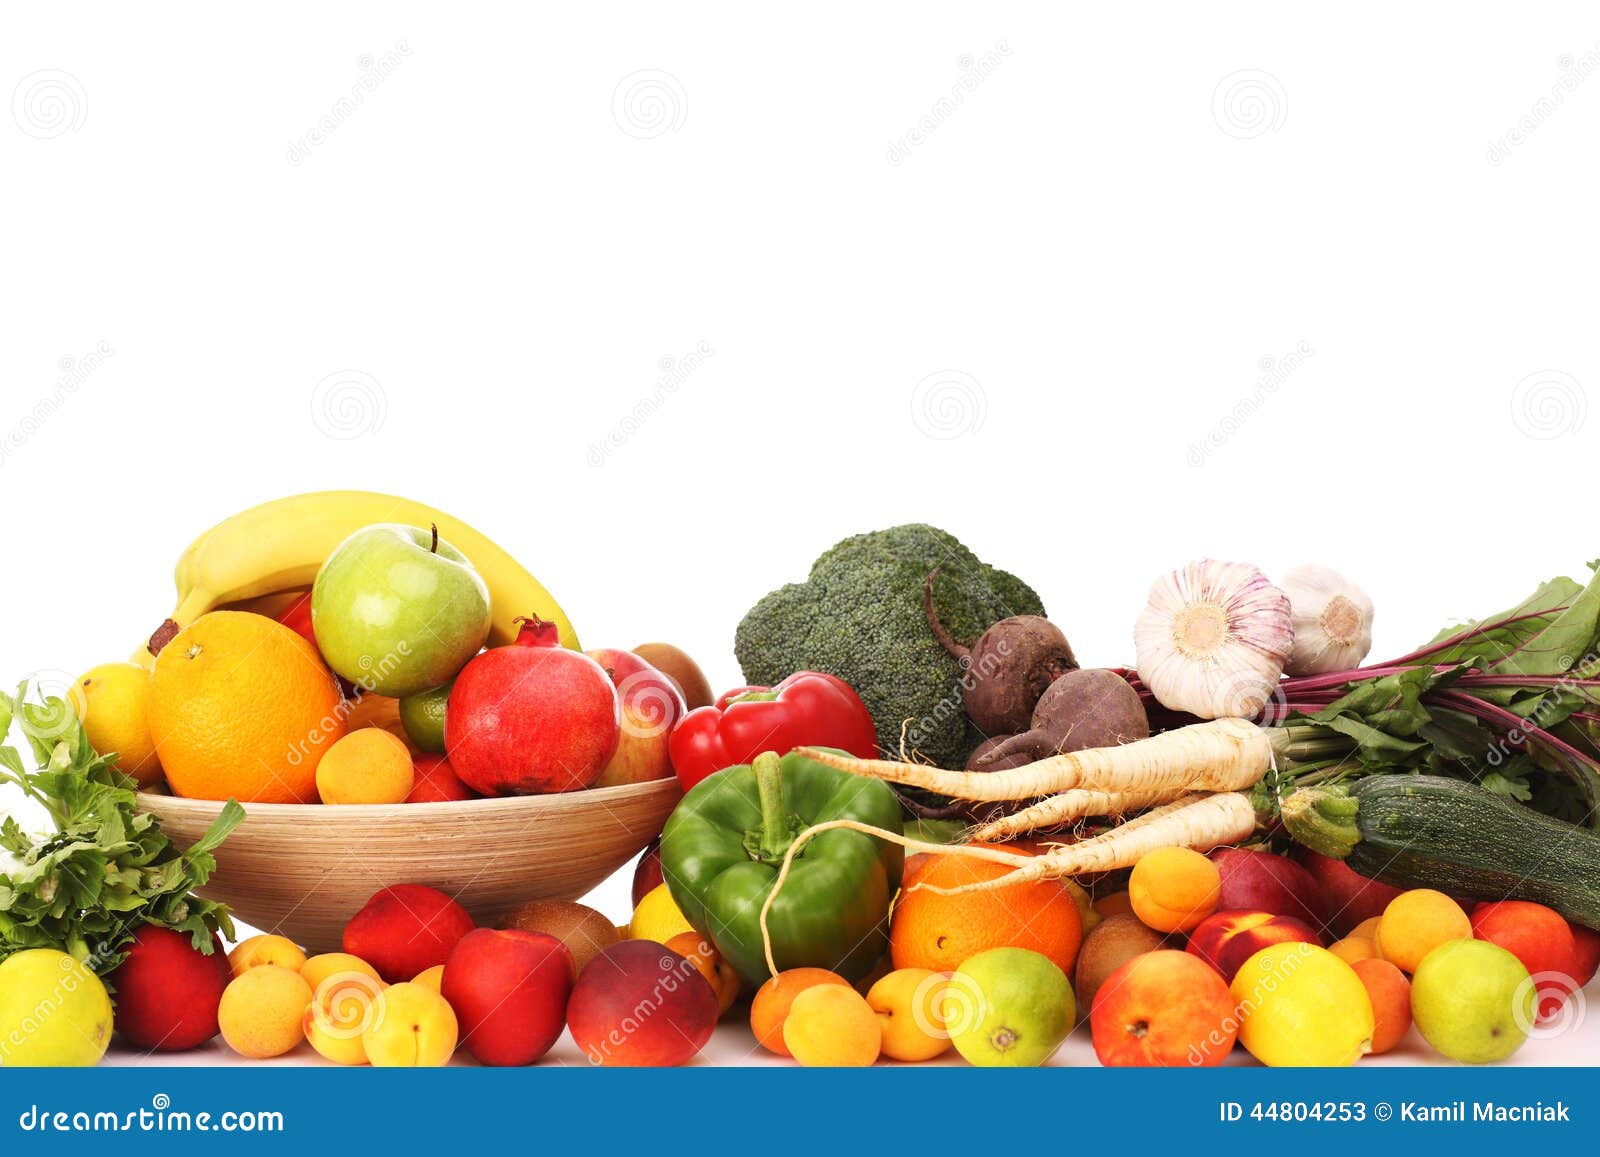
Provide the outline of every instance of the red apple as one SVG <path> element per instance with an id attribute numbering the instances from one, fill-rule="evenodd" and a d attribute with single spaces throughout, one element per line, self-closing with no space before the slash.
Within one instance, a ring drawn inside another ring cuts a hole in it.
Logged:
<path id="1" fill-rule="evenodd" d="M 513 644 L 487 649 L 466 664 L 453 682 L 446 713 L 446 746 L 454 771 L 468 786 L 486 795 L 538 794 L 580 790 L 593 786 L 616 750 L 620 736 L 620 699 L 605 669 L 587 656 L 561 646 L 555 624 L 531 618 Z"/>
<path id="2" fill-rule="evenodd" d="M 374 894 L 346 926 L 343 935 L 343 950 L 371 964 L 387 983 L 406 982 L 429 968 L 445 963 L 458 942 L 476 926 L 470 915 L 450 897 L 432 888 L 412 883 L 387 887 Z"/>
<path id="3" fill-rule="evenodd" d="M 1214 851 L 1210 857 L 1219 870 L 1221 882 L 1218 911 L 1234 910 L 1263 912 L 1296 918 L 1319 931 L 1326 926 L 1320 887 L 1307 870 L 1285 857 L 1267 852 L 1230 848 Z"/>
<path id="4" fill-rule="evenodd" d="M 632 885 L 632 904 L 636 908 L 645 895 L 664 882 L 660 854 L 660 837 L 656 836 L 646 847 L 636 864 Z"/>
<path id="5" fill-rule="evenodd" d="M 147 924 L 137 929 L 125 960 L 107 977 L 116 994 L 115 1029 L 131 1044 L 142 1050 L 177 1051 L 194 1048 L 218 1034 L 218 1009 L 224 990 L 233 977 L 221 940 L 213 936 L 213 950 L 209 956 L 194 947 L 190 935 Z"/>
<path id="6" fill-rule="evenodd" d="M 668 751 L 668 740 L 672 728 L 687 710 L 680 692 L 670 679 L 644 659 L 629 651 L 605 649 L 585 652 L 606 671 L 617 689 L 621 706 L 621 732 L 616 750 L 593 786 L 606 787 L 672 777 L 673 770 Z"/>
<path id="7" fill-rule="evenodd" d="M 414 757 L 414 780 L 413 787 L 405 802 L 410 803 L 449 802 L 482 798 L 456 775 L 448 759 L 443 755 L 421 754 Z"/>
<path id="8" fill-rule="evenodd" d="M 604 950 L 586 966 L 573 990 L 566 1014 L 573 1039 L 591 1064 L 610 1066 L 674 1066 L 690 1060 L 708 1041 L 722 1010 L 715 990 L 696 964 L 661 944 L 645 940 L 627 940 Z"/>
<path id="9" fill-rule="evenodd" d="M 1576 967 L 1575 978 L 1580 988 L 1586 986 L 1600 970 L 1600 932 L 1573 923 L 1570 927 L 1574 939 Z"/>
<path id="10" fill-rule="evenodd" d="M 1326 914 L 1331 938 L 1343 938 L 1366 919 L 1381 916 L 1390 901 L 1400 894 L 1401 889 L 1357 874 L 1345 861 L 1321 855 L 1306 849 L 1300 849 L 1298 859 L 1316 882 L 1320 891 L 1322 910 Z"/>
<path id="11" fill-rule="evenodd" d="M 1285 942 L 1304 942 L 1321 946 L 1322 940 L 1316 931 L 1302 920 L 1267 912 L 1231 910 L 1216 912 L 1196 927 L 1190 935 L 1187 951 L 1208 963 L 1230 984 L 1246 960 L 1256 952 L 1273 944 Z"/>
<path id="12" fill-rule="evenodd" d="M 464 935 L 446 962 L 440 991 L 459 1018 L 462 1045 L 482 1064 L 494 1066 L 528 1065 L 547 1053 L 562 1032 L 567 1002 L 572 989 L 573 955 L 561 941 L 547 934 L 513 929 L 480 929 Z"/>

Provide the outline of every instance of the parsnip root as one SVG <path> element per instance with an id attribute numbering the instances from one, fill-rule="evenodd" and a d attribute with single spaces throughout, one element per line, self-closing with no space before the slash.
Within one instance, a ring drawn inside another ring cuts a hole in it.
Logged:
<path id="1" fill-rule="evenodd" d="M 1037 804 L 978 826 L 969 833 L 968 838 L 975 841 L 987 841 L 1007 839 L 1035 829 L 1053 827 L 1089 816 L 1118 816 L 1139 811 L 1169 801 L 1175 793 L 1169 788 L 1164 787 L 1142 791 L 1110 792 L 1086 789 L 1074 789 L 1049 797 Z"/>
<path id="2" fill-rule="evenodd" d="M 1129 744 L 1061 754 L 1020 767 L 992 772 L 955 772 L 908 763 L 859 759 L 809 747 L 798 749 L 805 757 L 842 770 L 928 790 L 953 798 L 976 801 L 1025 800 L 1051 796 L 1078 788 L 1108 792 L 1165 792 L 1166 796 L 1185 791 L 1233 792 L 1254 786 L 1272 766 L 1273 748 L 1266 731 L 1245 719 L 1225 718 L 1180 728 Z"/>

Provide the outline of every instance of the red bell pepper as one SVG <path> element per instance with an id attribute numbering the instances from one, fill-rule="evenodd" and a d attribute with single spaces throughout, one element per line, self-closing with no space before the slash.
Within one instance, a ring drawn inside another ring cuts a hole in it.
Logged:
<path id="1" fill-rule="evenodd" d="M 686 792 L 711 774 L 729 766 L 752 763 L 759 753 L 770 751 L 783 755 L 802 745 L 834 747 L 866 759 L 877 755 L 876 730 L 870 713 L 852 686 L 835 676 L 800 670 L 772 687 L 742 687 L 724 694 L 714 705 L 697 708 L 681 718 L 669 737 L 669 753 L 681 786 Z"/>

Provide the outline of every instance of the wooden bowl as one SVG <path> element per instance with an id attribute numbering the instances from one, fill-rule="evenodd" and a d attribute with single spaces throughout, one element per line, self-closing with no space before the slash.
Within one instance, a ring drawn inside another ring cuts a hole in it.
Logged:
<path id="1" fill-rule="evenodd" d="M 511 907 L 535 899 L 576 900 L 620 868 L 657 835 L 682 794 L 675 779 L 549 795 L 404 805 L 246 805 L 247 817 L 216 853 L 218 870 L 201 894 L 228 904 L 239 919 L 262 930 L 287 936 L 312 953 L 340 950 L 343 925 L 382 887 L 403 882 L 430 885 L 457 899 L 480 924 L 492 924 Z M 197 841 L 218 815 L 223 803 L 141 793 L 140 807 L 160 817 L 165 831 L 180 848 Z"/>

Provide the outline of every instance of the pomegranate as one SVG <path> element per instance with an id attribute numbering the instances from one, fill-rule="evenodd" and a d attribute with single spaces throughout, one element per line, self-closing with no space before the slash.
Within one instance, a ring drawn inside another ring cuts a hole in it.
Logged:
<path id="1" fill-rule="evenodd" d="M 555 793 L 588 788 L 598 778 L 619 745 L 621 703 L 608 673 L 591 658 L 560 646 L 556 625 L 536 618 L 522 620 L 520 635 L 512 644 L 483 652 L 467 663 L 455 680 L 446 712 L 446 745 L 454 771 L 471 789 L 489 796 Z"/>

